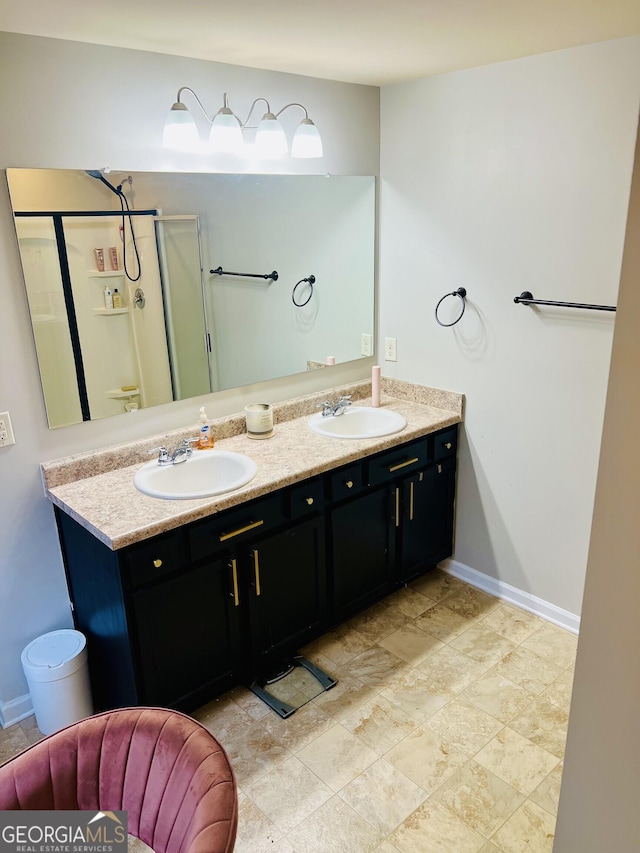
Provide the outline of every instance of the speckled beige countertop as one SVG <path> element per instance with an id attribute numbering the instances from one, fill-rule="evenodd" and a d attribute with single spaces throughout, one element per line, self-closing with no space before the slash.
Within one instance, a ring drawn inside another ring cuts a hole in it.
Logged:
<path id="1" fill-rule="evenodd" d="M 405 415 L 408 424 L 403 431 L 390 436 L 360 440 L 327 438 L 311 432 L 307 418 L 316 411 L 316 404 L 327 397 L 336 398 L 341 394 L 352 394 L 352 405 L 370 405 L 370 382 L 361 382 L 274 405 L 274 435 L 266 440 L 251 440 L 245 433 L 244 416 L 236 415 L 210 421 L 217 448 L 246 454 L 256 462 L 258 469 L 255 478 L 243 488 L 215 497 L 193 500 L 165 500 L 149 497 L 138 492 L 133 482 L 135 472 L 149 461 L 148 449 L 163 444 L 174 447 L 185 437 L 194 437 L 198 432 L 194 428 L 153 436 L 148 439 L 43 463 L 41 468 L 47 497 L 109 547 L 115 550 L 229 508 L 305 479 L 456 423 L 462 421 L 463 395 L 394 380 L 382 379 L 382 405 Z"/>

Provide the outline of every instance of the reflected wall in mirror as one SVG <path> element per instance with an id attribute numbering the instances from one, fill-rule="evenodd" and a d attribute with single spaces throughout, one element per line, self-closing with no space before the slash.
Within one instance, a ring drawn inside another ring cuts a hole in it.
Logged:
<path id="1" fill-rule="evenodd" d="M 374 308 L 375 178 L 355 176 L 280 176 L 125 172 L 103 173 L 70 170 L 8 169 L 7 173 L 49 425 L 54 428 L 289 375 L 362 357 L 362 335 L 373 335 Z"/>

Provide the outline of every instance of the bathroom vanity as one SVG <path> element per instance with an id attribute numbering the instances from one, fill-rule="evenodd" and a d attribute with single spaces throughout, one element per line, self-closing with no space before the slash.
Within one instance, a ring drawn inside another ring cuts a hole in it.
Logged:
<path id="1" fill-rule="evenodd" d="M 87 635 L 94 702 L 99 709 L 150 703 L 190 711 L 237 683 L 278 668 L 281 659 L 434 566 L 452 553 L 457 440 L 462 401 L 458 394 L 445 399 L 447 409 L 417 401 L 415 387 L 394 382 L 394 392 L 406 391 L 408 398 L 386 396 L 383 403 L 406 416 L 405 431 L 379 439 L 341 440 L 314 435 L 308 428 L 308 414 L 314 411 L 315 398 L 303 398 L 304 414 L 277 423 L 273 439 L 254 443 L 240 433 L 221 440 L 217 446 L 244 452 L 256 461 L 259 472 L 251 483 L 233 493 L 196 501 L 163 501 L 141 495 L 133 488 L 133 475 L 141 463 L 112 468 L 112 462 L 102 463 L 98 473 L 76 479 L 83 466 L 78 458 L 42 466 L 48 495 L 54 503 L 76 627 Z M 133 450 L 129 446 L 124 458 L 129 463 Z"/>

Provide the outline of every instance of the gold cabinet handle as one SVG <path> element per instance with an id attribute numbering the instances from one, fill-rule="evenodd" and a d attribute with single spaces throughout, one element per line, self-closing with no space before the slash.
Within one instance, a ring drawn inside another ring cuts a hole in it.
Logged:
<path id="1" fill-rule="evenodd" d="M 346 487 L 349 489 L 351 489 L 352 488 L 354 484 L 352 480 L 349 480 L 345 482 Z"/>
<path id="2" fill-rule="evenodd" d="M 448 442 L 444 445 L 447 450 L 450 450 L 452 447 L 452 443 L 450 442 Z"/>
<path id="3" fill-rule="evenodd" d="M 238 582 L 237 569 L 237 560 L 232 558 L 231 562 L 232 574 L 233 590 L 231 594 L 234 600 L 234 606 L 239 606 Z"/>
<path id="4" fill-rule="evenodd" d="M 400 519 L 399 515 L 400 505 L 400 491 L 399 487 L 395 487 L 395 528 L 399 527 Z"/>
<path id="5" fill-rule="evenodd" d="M 441 464 L 438 464 L 437 467 L 437 473 L 440 474 L 441 474 L 443 469 Z"/>
<path id="6" fill-rule="evenodd" d="M 312 497 L 308 497 L 306 498 L 306 502 L 309 506 L 313 505 L 314 501 L 314 498 Z"/>
<path id="7" fill-rule="evenodd" d="M 163 562 L 161 559 L 154 559 L 153 562 L 154 567 L 158 568 L 162 566 Z"/>
<path id="8" fill-rule="evenodd" d="M 242 534 L 258 527 L 264 524 L 264 520 L 258 520 L 260 521 L 253 522 L 243 527 L 229 533 L 223 534 L 219 536 L 219 541 L 222 542 Z"/>
<path id="9" fill-rule="evenodd" d="M 413 521 L 414 515 L 414 484 L 412 480 L 409 485 L 410 485 L 410 490 L 409 513 L 409 521 Z"/>
<path id="10" fill-rule="evenodd" d="M 418 462 L 420 458 L 415 457 L 393 466 L 389 466 L 389 473 L 392 473 L 396 471 Z"/>
<path id="11" fill-rule="evenodd" d="M 258 549 L 254 549 L 252 553 L 254 564 L 255 586 L 256 592 L 256 596 L 261 596 L 260 575 L 259 558 Z"/>

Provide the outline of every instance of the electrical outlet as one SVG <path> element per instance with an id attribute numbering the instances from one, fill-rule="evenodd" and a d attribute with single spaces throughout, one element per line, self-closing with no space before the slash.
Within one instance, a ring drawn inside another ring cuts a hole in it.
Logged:
<path id="1" fill-rule="evenodd" d="M 0 447 L 14 445 L 15 441 L 10 417 L 8 412 L 0 413 Z"/>
<path id="2" fill-rule="evenodd" d="M 361 336 L 361 356 L 372 356 L 372 334 L 362 333 Z"/>
<path id="3" fill-rule="evenodd" d="M 395 338 L 387 337 L 385 340 L 385 361 L 397 361 L 397 341 Z"/>

